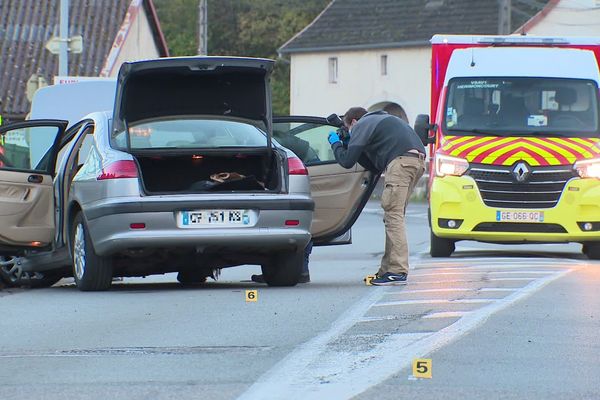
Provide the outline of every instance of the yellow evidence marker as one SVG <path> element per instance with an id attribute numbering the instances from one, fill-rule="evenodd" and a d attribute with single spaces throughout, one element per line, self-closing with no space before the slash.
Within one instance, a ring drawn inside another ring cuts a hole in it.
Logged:
<path id="1" fill-rule="evenodd" d="M 365 283 L 365 284 L 369 286 L 372 285 L 371 281 L 376 278 L 376 275 L 368 275 L 363 279 Z"/>
<path id="2" fill-rule="evenodd" d="M 432 379 L 431 365 L 432 367 L 432 359 L 413 359 L 412 370 L 414 378 L 423 378 Z"/>
<path id="3" fill-rule="evenodd" d="M 245 298 L 246 302 L 257 302 L 258 296 L 258 291 L 256 290 L 246 290 L 245 293 Z"/>

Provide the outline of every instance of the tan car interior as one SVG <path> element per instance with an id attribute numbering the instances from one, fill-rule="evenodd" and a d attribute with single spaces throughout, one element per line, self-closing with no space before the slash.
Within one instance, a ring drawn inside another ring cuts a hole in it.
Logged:
<path id="1" fill-rule="evenodd" d="M 49 244 L 54 239 L 54 203 L 53 184 L 51 175 L 34 174 L 26 172 L 11 171 L 0 169 L 0 215 L 2 222 L 0 226 L 0 242 L 18 246 L 32 246 L 32 242 L 40 242 L 37 246 Z M 27 181 L 31 175 L 38 175 L 43 179 L 41 183 L 31 183 Z"/>
<path id="2" fill-rule="evenodd" d="M 328 164 L 324 165 L 308 166 L 311 182 L 311 190 L 312 196 L 315 201 L 315 208 L 311 230 L 312 235 L 316 237 L 330 234 L 341 228 L 346 224 L 353 214 L 361 200 L 367 187 L 369 172 L 357 165 L 349 171 L 337 164 Z"/>

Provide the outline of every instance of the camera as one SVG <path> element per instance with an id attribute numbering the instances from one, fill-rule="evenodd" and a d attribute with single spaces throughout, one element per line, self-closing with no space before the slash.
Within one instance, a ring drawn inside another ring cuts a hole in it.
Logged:
<path id="1" fill-rule="evenodd" d="M 326 119 L 329 124 L 338 128 L 336 131 L 336 133 L 342 142 L 346 144 L 349 139 L 349 131 L 344 124 L 342 119 L 338 115 L 334 113 L 334 114 L 329 115 Z"/>

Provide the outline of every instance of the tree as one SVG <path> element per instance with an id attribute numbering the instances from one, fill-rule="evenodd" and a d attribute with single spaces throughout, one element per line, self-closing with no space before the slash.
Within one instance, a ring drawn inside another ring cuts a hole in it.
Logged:
<path id="1" fill-rule="evenodd" d="M 272 79 L 273 101 L 274 114 L 289 114 L 289 64 L 287 60 L 278 59 L 277 49 L 314 19 L 331 0 L 208 0 L 208 55 L 217 55 L 261 57 L 277 59 Z M 198 14 L 198 0 L 154 0 L 165 35 L 172 55 L 195 55 L 197 50 Z"/>

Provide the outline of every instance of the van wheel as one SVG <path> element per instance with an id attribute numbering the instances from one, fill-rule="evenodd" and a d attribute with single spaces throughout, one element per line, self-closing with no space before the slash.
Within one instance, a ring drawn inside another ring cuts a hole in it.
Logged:
<path id="1" fill-rule="evenodd" d="M 431 230 L 430 243 L 430 253 L 431 257 L 448 257 L 454 252 L 455 248 L 455 242 L 454 240 L 437 237 Z"/>
<path id="2" fill-rule="evenodd" d="M 589 259 L 596 260 L 600 260 L 600 242 L 589 242 L 584 244 L 583 243 L 582 251 Z"/>
<path id="3" fill-rule="evenodd" d="M 71 244 L 73 264 L 73 274 L 77 288 L 82 291 L 98 291 L 107 290 L 111 287 L 113 269 L 112 264 L 112 258 L 99 256 L 95 252 L 87 227 L 86 223 L 81 212 L 75 217 L 71 230 Z"/>
<path id="4" fill-rule="evenodd" d="M 271 257 L 268 263 L 262 265 L 261 268 L 265 282 L 270 286 L 294 286 L 298 283 L 303 266 L 304 258 L 304 253 L 295 251 L 289 252 L 278 253 Z"/>

